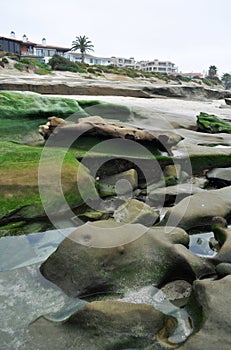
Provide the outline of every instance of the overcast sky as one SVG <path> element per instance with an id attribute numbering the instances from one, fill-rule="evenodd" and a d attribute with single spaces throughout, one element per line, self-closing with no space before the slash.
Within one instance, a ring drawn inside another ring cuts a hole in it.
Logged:
<path id="1" fill-rule="evenodd" d="M 25 33 L 31 41 L 40 42 L 43 37 L 47 38 L 47 43 L 66 47 L 70 47 L 76 36 L 87 35 L 95 47 L 95 54 L 107 57 L 116 56 L 133 57 L 137 60 L 148 59 L 170 60 L 178 66 L 180 72 L 204 72 L 211 65 L 217 65 L 218 73 L 231 72 L 231 0 L 86 0 L 10 0 L 1 2 L 1 27 L 0 35 L 8 37 L 12 29 L 16 34 L 17 39 L 21 39 Z"/>

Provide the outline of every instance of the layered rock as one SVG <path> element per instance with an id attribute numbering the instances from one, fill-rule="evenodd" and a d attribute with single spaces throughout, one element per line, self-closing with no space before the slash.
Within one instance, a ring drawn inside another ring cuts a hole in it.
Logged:
<path id="1" fill-rule="evenodd" d="M 61 121 L 55 131 L 52 126 L 40 126 L 39 131 L 46 140 L 52 133 L 54 142 L 70 138 L 74 140 L 82 136 L 92 136 L 97 139 L 99 137 L 109 139 L 119 138 L 126 139 L 140 143 L 150 145 L 153 149 L 157 148 L 170 151 L 172 146 L 173 146 L 183 139 L 178 135 L 172 132 L 168 132 L 148 130 L 138 128 L 117 122 L 107 121 L 100 117 L 96 116 L 78 119 L 78 123 L 72 123 L 65 125 Z"/>

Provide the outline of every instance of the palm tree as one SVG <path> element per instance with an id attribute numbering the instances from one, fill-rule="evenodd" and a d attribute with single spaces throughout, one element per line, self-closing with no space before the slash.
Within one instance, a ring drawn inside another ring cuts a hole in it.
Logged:
<path id="1" fill-rule="evenodd" d="M 80 50 L 82 56 L 81 59 L 82 63 L 84 63 L 85 57 L 86 52 L 89 51 L 94 51 L 93 49 L 94 45 L 92 45 L 92 43 L 89 39 L 89 38 L 84 35 L 85 36 L 80 36 L 76 37 L 76 40 L 72 42 L 72 46 L 71 50 L 74 51 Z"/>
<path id="2" fill-rule="evenodd" d="M 217 67 L 215 65 L 211 65 L 209 68 L 208 76 L 211 78 L 213 78 L 217 76 Z"/>

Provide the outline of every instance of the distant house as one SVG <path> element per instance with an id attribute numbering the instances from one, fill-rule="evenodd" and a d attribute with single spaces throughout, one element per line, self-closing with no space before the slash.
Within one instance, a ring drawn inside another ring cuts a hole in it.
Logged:
<path id="1" fill-rule="evenodd" d="M 69 48 L 62 47 L 51 45 L 46 45 L 46 40 L 44 37 L 41 44 L 29 41 L 27 36 L 24 34 L 21 40 L 16 39 L 14 31 L 10 33 L 10 38 L 0 36 L 0 51 L 8 52 L 26 57 L 33 58 L 45 63 L 49 62 L 50 58 L 56 54 L 64 57 L 68 59 L 73 62 L 82 62 L 82 57 L 81 53 L 74 52 Z M 120 57 L 110 57 L 112 58 L 94 56 L 87 54 L 85 56 L 85 63 L 92 65 L 100 65 L 104 66 L 113 65 L 117 66 L 121 68 L 127 68 L 141 70 L 149 72 L 157 72 L 167 74 L 177 74 L 177 68 L 175 64 L 169 61 L 160 61 L 157 59 L 150 61 L 142 61 L 138 62 L 132 57 L 128 58 Z M 198 75 L 198 73 L 194 73 L 194 75 Z"/>
<path id="2" fill-rule="evenodd" d="M 22 41 L 21 40 L 17 40 L 13 38 L 8 38 L 0 36 L 0 51 L 6 52 L 10 52 L 14 54 L 20 54 L 21 50 L 21 45 Z"/>
<path id="3" fill-rule="evenodd" d="M 11 32 L 11 37 L 9 38 L 0 36 L 0 44 L 1 48 L 0 51 L 7 52 L 23 56 L 23 57 L 27 57 L 36 59 L 42 62 L 47 63 L 51 57 L 55 54 L 62 56 L 71 49 L 52 45 L 47 45 L 45 37 L 42 40 L 42 44 L 37 43 L 29 41 L 26 35 L 24 34 L 21 40 L 16 39 L 14 32 Z"/>
<path id="4" fill-rule="evenodd" d="M 84 62 L 87 64 L 92 65 L 98 65 L 107 66 L 113 64 L 114 64 L 114 60 L 111 58 L 99 57 L 87 54 L 86 53 Z M 72 52 L 74 51 L 70 51 L 66 53 L 65 54 L 65 58 L 66 58 L 73 62 L 81 62 L 82 60 L 82 56 L 80 53 Z"/>
<path id="5" fill-rule="evenodd" d="M 152 61 L 141 61 L 139 62 L 140 68 L 141 70 L 149 72 L 155 72 L 167 74 L 173 74 L 177 72 L 177 68 L 174 63 L 173 63 L 169 61 L 160 61 L 157 59 L 156 59 Z"/>
<path id="6" fill-rule="evenodd" d="M 117 57 L 112 57 L 113 60 L 115 65 L 122 68 L 139 69 L 140 67 L 140 65 L 135 61 L 134 57 L 129 58 Z"/>

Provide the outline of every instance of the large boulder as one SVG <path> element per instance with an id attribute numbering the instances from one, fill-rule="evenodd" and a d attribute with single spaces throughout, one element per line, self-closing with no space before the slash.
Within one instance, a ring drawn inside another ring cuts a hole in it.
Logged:
<path id="1" fill-rule="evenodd" d="M 169 227 L 161 228 L 148 228 L 139 224 L 120 224 L 108 221 L 97 221 L 99 222 L 85 225 L 79 228 L 63 241 L 55 252 L 42 264 L 40 269 L 42 274 L 65 291 L 68 295 L 77 296 L 95 295 L 105 293 L 123 292 L 127 290 L 152 284 L 157 286 L 171 280 L 178 279 L 185 279 L 191 282 L 195 279 L 214 272 L 214 267 L 203 259 L 192 254 L 184 245 L 188 246 L 189 240 L 188 235 L 182 229 Z"/>
<path id="2" fill-rule="evenodd" d="M 167 225 L 174 226 L 178 226 L 186 230 L 194 228 L 199 227 L 211 226 L 213 217 L 218 216 L 225 218 L 230 216 L 231 210 L 231 186 L 225 188 L 217 190 L 213 190 L 200 192 L 186 198 L 185 198 L 173 207 L 168 210 L 164 218 L 159 225 L 163 226 Z"/>
<path id="3" fill-rule="evenodd" d="M 218 350 L 216 349 L 229 350 L 231 347 L 231 315 L 230 311 L 231 295 L 230 291 L 231 285 L 231 276 L 228 276 L 220 280 L 214 281 L 195 281 L 193 287 L 194 296 L 191 300 L 189 307 L 196 321 L 198 329 L 196 333 L 190 337 L 187 341 L 181 348 L 183 350 L 197 350 L 201 349 L 208 350 Z M 196 312 L 196 304 L 198 305 L 197 314 Z"/>

